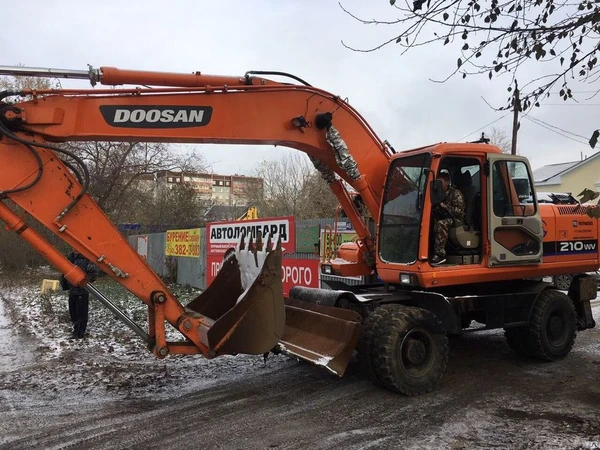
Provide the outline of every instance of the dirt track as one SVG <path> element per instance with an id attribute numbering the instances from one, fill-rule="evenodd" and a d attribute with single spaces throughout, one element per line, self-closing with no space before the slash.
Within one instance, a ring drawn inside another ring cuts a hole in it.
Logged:
<path id="1" fill-rule="evenodd" d="M 224 381 L 205 387 L 200 384 L 181 397 L 173 390 L 160 393 L 160 401 L 150 397 L 151 381 L 143 393 L 121 389 L 108 395 L 82 393 L 80 389 L 66 387 L 55 397 L 31 380 L 20 385 L 14 380 L 28 380 L 27 374 L 59 373 L 68 361 L 45 362 L 45 368 L 24 368 L 4 378 L 0 386 L 0 448 L 12 449 L 53 448 L 241 448 L 446 448 L 459 449 L 484 448 L 537 449 L 560 448 L 600 448 L 600 329 L 579 333 L 574 350 L 566 360 L 556 363 L 537 363 L 518 357 L 509 350 L 500 333 L 472 334 L 451 341 L 451 356 L 448 371 L 435 393 L 415 398 L 402 397 L 374 387 L 353 367 L 345 378 L 339 379 L 310 366 L 277 356 L 264 367 L 257 363 L 247 366 L 233 375 L 222 366 Z M 86 358 L 84 349 L 74 353 L 74 358 Z M 600 319 L 600 307 L 595 307 L 596 320 Z M 82 369 L 78 376 L 85 380 L 87 373 Z"/>

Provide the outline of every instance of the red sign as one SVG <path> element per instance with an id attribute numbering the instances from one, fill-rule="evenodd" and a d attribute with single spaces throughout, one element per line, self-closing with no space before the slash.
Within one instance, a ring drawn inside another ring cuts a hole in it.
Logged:
<path id="1" fill-rule="evenodd" d="M 291 288 L 295 286 L 299 286 L 319 288 L 320 286 L 320 278 L 319 261 L 317 260 L 299 259 L 282 259 L 282 278 L 284 295 L 287 296 Z"/>
<path id="2" fill-rule="evenodd" d="M 206 255 L 206 283 L 207 287 L 212 283 L 221 267 L 223 259 L 223 255 Z"/>
<path id="3" fill-rule="evenodd" d="M 266 236 L 269 236 L 274 243 L 280 238 L 282 245 L 283 253 L 295 253 L 295 222 L 294 217 L 281 217 L 279 218 L 248 220 L 244 221 L 216 222 L 207 224 L 207 255 L 223 255 L 229 248 L 236 247 L 243 235 L 245 243 L 249 242 L 251 236 L 255 243 L 259 235 L 260 235 L 264 242 Z"/>
<path id="4" fill-rule="evenodd" d="M 284 295 L 287 296 L 291 288 L 296 285 L 308 287 L 320 288 L 320 279 L 319 260 L 297 259 L 282 259 L 282 278 Z M 207 255 L 207 267 L 206 276 L 207 286 L 211 284 L 220 269 L 223 258 L 223 256 Z"/>

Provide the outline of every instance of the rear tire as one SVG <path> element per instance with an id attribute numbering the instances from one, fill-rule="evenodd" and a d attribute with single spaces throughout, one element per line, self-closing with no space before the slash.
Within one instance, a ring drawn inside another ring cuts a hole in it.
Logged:
<path id="1" fill-rule="evenodd" d="M 422 394 L 432 391 L 442 377 L 446 370 L 449 350 L 447 337 L 440 321 L 433 313 L 424 309 L 399 305 L 385 305 L 378 309 L 378 318 L 374 323 L 372 338 L 373 353 L 372 366 L 376 378 L 381 385 L 393 391 L 402 393 L 409 396 Z"/>
<path id="2" fill-rule="evenodd" d="M 540 294 L 534 303 L 531 314 L 527 347 L 528 353 L 532 356 L 542 360 L 553 361 L 564 358 L 572 349 L 576 336 L 576 329 L 577 317 L 573 303 L 567 295 L 554 289 L 547 289 Z"/>

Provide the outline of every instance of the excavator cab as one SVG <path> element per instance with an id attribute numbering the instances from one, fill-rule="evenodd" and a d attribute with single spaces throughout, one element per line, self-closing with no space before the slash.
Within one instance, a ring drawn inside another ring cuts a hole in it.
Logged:
<path id="1" fill-rule="evenodd" d="M 481 159 L 469 156 L 465 157 L 459 156 L 446 156 L 441 159 L 439 173 L 445 171 L 450 175 L 451 185 L 459 191 L 463 198 L 465 207 L 464 214 L 464 221 L 455 221 L 453 225 L 449 230 L 449 238 L 447 248 L 447 261 L 451 264 L 477 264 L 482 260 L 481 249 L 481 226 L 484 221 L 482 215 L 481 184 Z"/>
<path id="2" fill-rule="evenodd" d="M 541 262 L 543 232 L 534 192 L 530 166 L 525 158 L 491 152 L 468 152 L 460 148 L 443 147 L 444 151 L 435 152 L 435 147 L 427 151 L 426 149 L 392 159 L 383 197 L 380 222 L 379 257 L 383 264 L 413 265 L 420 260 L 432 257 L 434 245 L 435 203 L 443 201 L 443 194 L 432 192 L 435 185 L 434 180 L 445 172 L 449 177 L 451 186 L 460 191 L 465 203 L 464 218 L 454 220 L 450 228 L 446 250 L 446 265 L 481 265 L 484 261 L 485 242 L 489 242 L 491 252 L 487 261 L 487 266 L 536 263 Z M 434 200 L 435 195 L 442 197 Z"/>

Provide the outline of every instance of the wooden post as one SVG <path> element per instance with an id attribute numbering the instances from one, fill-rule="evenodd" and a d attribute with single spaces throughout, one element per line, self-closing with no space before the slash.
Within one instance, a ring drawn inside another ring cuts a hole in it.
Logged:
<path id="1" fill-rule="evenodd" d="M 517 142 L 518 122 L 519 108 L 520 104 L 519 95 L 519 90 L 516 82 L 515 82 L 514 105 L 513 104 L 514 111 L 513 120 L 512 139 L 511 154 L 516 156 Z"/>

